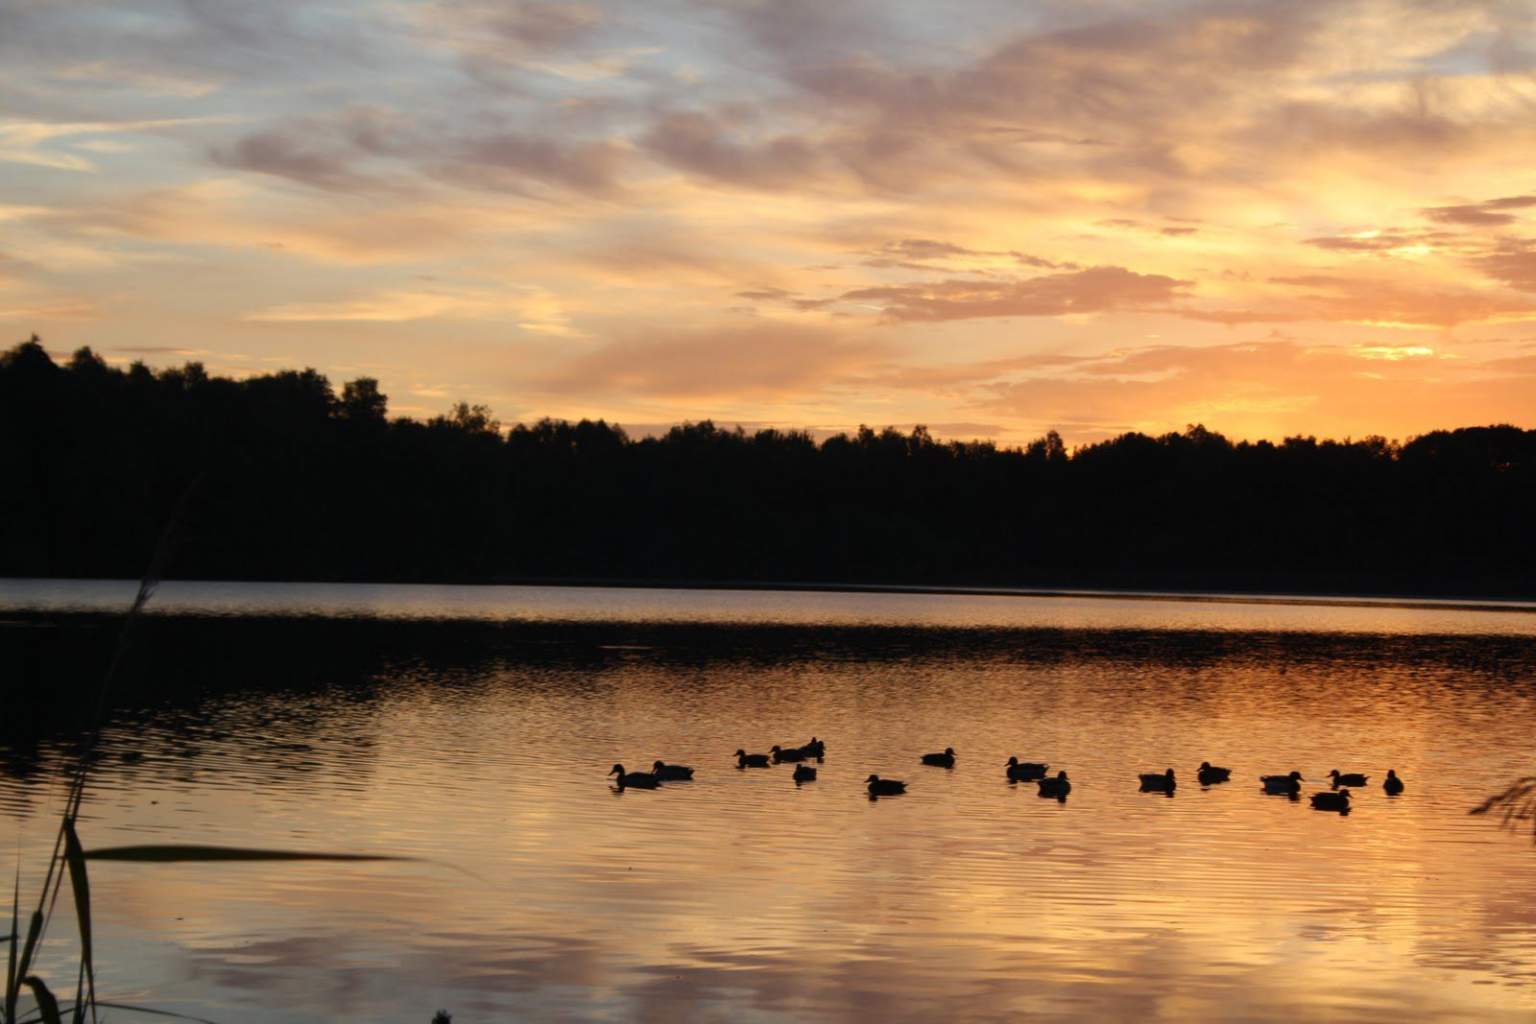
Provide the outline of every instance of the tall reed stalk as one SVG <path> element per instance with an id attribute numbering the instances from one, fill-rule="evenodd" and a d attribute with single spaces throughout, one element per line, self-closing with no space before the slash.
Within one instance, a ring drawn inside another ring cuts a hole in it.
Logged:
<path id="1" fill-rule="evenodd" d="M 10 933 L 3 939 L 8 947 L 1 1024 L 64 1024 L 66 1009 L 71 1024 L 96 1023 L 98 1007 L 213 1024 L 203 1018 L 99 999 L 96 989 L 94 942 L 87 861 L 123 861 L 140 863 L 297 860 L 340 861 L 403 861 L 417 858 L 367 854 L 276 850 L 184 844 L 125 846 L 85 850 L 76 829 L 93 754 L 106 718 L 110 694 L 135 627 L 159 584 L 171 539 L 197 484 L 196 480 L 181 496 L 158 541 L 156 549 L 119 632 L 109 666 L 97 690 L 77 764 L 71 773 L 64 807 L 38 897 L 23 936 L 19 920 L 21 898 L 19 863 L 14 883 Z M 69 878 L 80 948 L 74 999 L 61 1002 L 46 981 L 33 971 L 67 874 Z M 35 1007 L 23 1014 L 19 1006 L 23 990 L 30 996 Z"/>

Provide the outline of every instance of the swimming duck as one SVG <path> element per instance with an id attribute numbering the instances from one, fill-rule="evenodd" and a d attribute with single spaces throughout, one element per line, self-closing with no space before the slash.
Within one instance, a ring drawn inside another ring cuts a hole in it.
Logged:
<path id="1" fill-rule="evenodd" d="M 1213 766 L 1208 762 L 1202 762 L 1198 772 L 1198 780 L 1202 787 L 1230 781 L 1230 768 Z"/>
<path id="2" fill-rule="evenodd" d="M 898 795 L 905 793 L 905 781 L 885 779 L 881 779 L 877 774 L 871 774 L 866 781 L 868 791 L 871 797 Z"/>
<path id="3" fill-rule="evenodd" d="M 1067 771 L 1060 771 L 1054 778 L 1043 778 L 1038 781 L 1038 789 L 1040 797 L 1050 797 L 1064 800 L 1071 790 L 1071 784 L 1068 778 Z"/>
<path id="4" fill-rule="evenodd" d="M 953 768 L 955 763 L 955 753 L 953 748 L 946 748 L 943 753 L 930 753 L 922 755 L 921 761 L 923 765 Z"/>
<path id="5" fill-rule="evenodd" d="M 1369 779 L 1366 775 L 1358 773 L 1340 773 L 1336 768 L 1329 773 L 1332 778 L 1334 787 L 1364 787 Z"/>
<path id="6" fill-rule="evenodd" d="M 1389 769 L 1383 785 L 1385 792 L 1390 796 L 1395 796 L 1401 794 L 1405 788 L 1402 780 L 1398 777 L 1393 769 Z"/>
<path id="7" fill-rule="evenodd" d="M 806 782 L 815 781 L 817 777 L 817 769 L 804 764 L 797 764 L 792 775 L 796 785 Z"/>
<path id="8" fill-rule="evenodd" d="M 1048 768 L 1047 764 L 1041 763 L 1019 762 L 1015 755 L 1010 757 L 1005 768 L 1009 781 L 1036 781 L 1043 778 Z"/>
<path id="9" fill-rule="evenodd" d="M 770 754 L 746 754 L 743 749 L 738 749 L 736 756 L 738 760 L 738 768 L 765 768 L 770 766 Z"/>
<path id="10" fill-rule="evenodd" d="M 661 781 L 655 776 L 649 773 L 626 773 L 622 764 L 615 764 L 609 774 L 618 776 L 616 783 L 620 790 L 627 788 L 650 789 L 657 789 Z"/>
<path id="11" fill-rule="evenodd" d="M 1288 795 L 1293 796 L 1298 794 L 1303 776 L 1297 771 L 1293 771 L 1287 775 L 1273 775 L 1261 776 L 1260 780 L 1266 794 L 1273 795 Z"/>
<path id="12" fill-rule="evenodd" d="M 1313 809 L 1346 813 L 1350 810 L 1350 794 L 1348 789 L 1334 791 L 1325 791 L 1312 794 L 1311 803 Z"/>
<path id="13" fill-rule="evenodd" d="M 692 767 L 677 765 L 669 765 L 658 759 L 653 765 L 652 774 L 657 778 L 664 781 L 684 781 L 692 779 L 694 772 Z"/>
<path id="14" fill-rule="evenodd" d="M 1139 775 L 1140 783 L 1140 791 L 1145 792 L 1163 792 L 1172 794 L 1176 787 L 1175 771 L 1170 767 L 1163 773 L 1143 773 Z"/>
<path id="15" fill-rule="evenodd" d="M 799 747 L 786 749 L 778 745 L 775 745 L 770 749 L 774 763 L 791 762 L 799 762 L 805 760 L 807 756 L 806 752 Z"/>

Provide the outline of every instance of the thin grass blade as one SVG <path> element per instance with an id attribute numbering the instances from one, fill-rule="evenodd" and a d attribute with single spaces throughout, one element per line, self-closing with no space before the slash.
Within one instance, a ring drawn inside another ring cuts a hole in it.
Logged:
<path id="1" fill-rule="evenodd" d="M 13 1019 L 15 1015 L 15 1004 L 21 985 L 27 977 L 35 949 L 40 938 L 44 919 L 43 913 L 41 909 L 32 912 L 26 943 L 23 948 L 13 976 L 17 981 L 7 994 L 6 1019 Z"/>
<path id="2" fill-rule="evenodd" d="M 62 1019 L 60 1014 L 59 1003 L 42 979 L 29 975 L 24 978 L 24 982 L 31 990 L 38 1007 L 39 1019 L 45 1024 L 62 1024 Z"/>
<path id="3" fill-rule="evenodd" d="M 103 1008 L 121 1010 L 136 1013 L 194 1022 L 198 1024 L 217 1024 L 219 1023 L 204 1018 L 141 1006 L 103 1001 L 98 1001 L 95 1005 Z"/>
<path id="4" fill-rule="evenodd" d="M 3 1021 L 14 1021 L 17 981 L 16 970 L 17 966 L 18 946 L 19 881 L 20 867 L 18 863 L 14 887 L 11 926 L 8 938 L 9 946 L 3 1008 L 4 1012 Z"/>
<path id="5" fill-rule="evenodd" d="M 153 863 L 269 861 L 324 861 L 337 862 L 418 861 L 418 858 L 404 856 L 314 851 L 300 851 L 184 844 L 122 846 L 94 849 L 84 853 L 84 860 Z"/>
<path id="6" fill-rule="evenodd" d="M 81 948 L 81 975 L 84 985 L 78 988 L 72 1017 L 75 1024 L 83 1024 L 86 1007 L 95 1002 L 92 928 L 89 883 L 83 848 L 78 837 L 73 819 L 64 820 L 65 840 L 65 856 L 73 890 Z"/>
<path id="7" fill-rule="evenodd" d="M 193 1022 L 197 1024 L 218 1024 L 218 1022 L 199 1017 L 155 1008 L 107 1001 L 97 1001 L 93 1007 L 121 1010 L 128 1012 Z M 44 1024 L 45 1018 L 41 1015 L 22 1019 L 16 1024 Z"/>

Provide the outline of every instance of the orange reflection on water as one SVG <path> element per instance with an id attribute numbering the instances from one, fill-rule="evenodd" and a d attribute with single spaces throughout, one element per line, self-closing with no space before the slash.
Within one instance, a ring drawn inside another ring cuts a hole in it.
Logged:
<path id="1" fill-rule="evenodd" d="M 1532 656 L 1479 639 L 1174 635 L 958 634 L 933 643 L 913 634 L 875 642 L 772 636 L 719 648 L 695 633 L 641 645 L 628 627 L 615 627 L 613 649 L 494 652 L 446 667 L 423 661 L 374 676 L 364 699 L 348 678 L 322 689 L 228 692 L 109 732 L 109 752 L 144 746 L 137 764 L 106 758 L 88 806 L 87 844 L 180 840 L 398 853 L 430 858 L 431 865 L 94 867 L 103 991 L 226 1020 L 424 1019 L 440 1004 L 463 1018 L 867 1019 L 1019 1016 L 1051 1020 L 1528 1020 L 1536 1008 L 1536 849 L 1465 810 L 1528 765 Z M 1301 769 L 1314 791 L 1333 767 L 1372 774 L 1347 818 L 1258 792 L 1258 774 Z M 818 781 L 796 788 L 788 766 L 739 772 L 730 752 L 809 738 L 829 743 Z M 636 770 L 659 758 L 696 766 L 697 781 L 616 794 L 603 776 L 614 760 Z M 1010 753 L 1069 769 L 1075 790 L 1063 805 L 1003 778 Z M 50 827 L 40 800 L 19 811 L 12 779 L 0 789 L 20 826 L 29 865 Z M 1137 792 L 1136 773 L 1174 766 L 1182 783 L 1173 798 Z M 908 780 L 908 795 L 871 802 L 861 788 L 869 772 Z M 1234 782 L 1202 790 L 1193 777 L 1201 759 L 1234 767 Z M 954 771 L 918 766 L 918 754 L 951 745 L 960 756 Z M 1408 793 L 1393 801 L 1378 788 L 1388 766 L 1407 779 Z"/>

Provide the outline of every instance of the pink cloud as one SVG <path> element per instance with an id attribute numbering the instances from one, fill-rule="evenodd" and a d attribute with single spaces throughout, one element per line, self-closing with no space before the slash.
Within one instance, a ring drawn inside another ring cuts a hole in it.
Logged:
<path id="1" fill-rule="evenodd" d="M 1311 321 L 1357 323 L 1393 323 L 1445 327 L 1512 316 L 1536 315 L 1536 302 L 1502 294 L 1448 288 L 1432 289 L 1408 286 L 1384 280 L 1315 274 L 1270 277 L 1272 283 L 1294 285 L 1304 290 L 1277 308 L 1238 308 L 1234 309 L 1179 307 L 1177 315 L 1189 319 L 1230 324 Z"/>
<path id="2" fill-rule="evenodd" d="M 778 323 L 760 323 L 749 326 L 714 330 L 700 328 L 674 333 L 655 332 L 616 340 L 596 350 L 568 360 L 553 373 L 534 383 L 535 389 L 546 393 L 673 397 L 785 396 L 812 393 L 890 355 L 886 345 L 826 329 Z"/>
<path id="3" fill-rule="evenodd" d="M 1536 206 L 1536 195 L 1521 195 L 1489 200 L 1479 203 L 1425 208 L 1422 212 L 1427 218 L 1438 222 L 1472 226 L 1504 226 L 1515 222 L 1516 216 L 1503 211 Z"/>
<path id="4" fill-rule="evenodd" d="M 843 292 L 841 301 L 879 304 L 890 318 L 903 321 L 937 321 L 1009 316 L 1052 316 L 1167 305 L 1192 283 L 1157 274 L 1141 274 L 1119 267 L 1103 266 L 1012 281 L 949 280 L 918 284 L 869 287 Z"/>
<path id="5" fill-rule="evenodd" d="M 1492 251 L 1474 261 L 1476 266 L 1491 277 L 1522 291 L 1536 292 L 1536 244 L 1529 241 L 1511 239 L 1503 242 Z"/>

